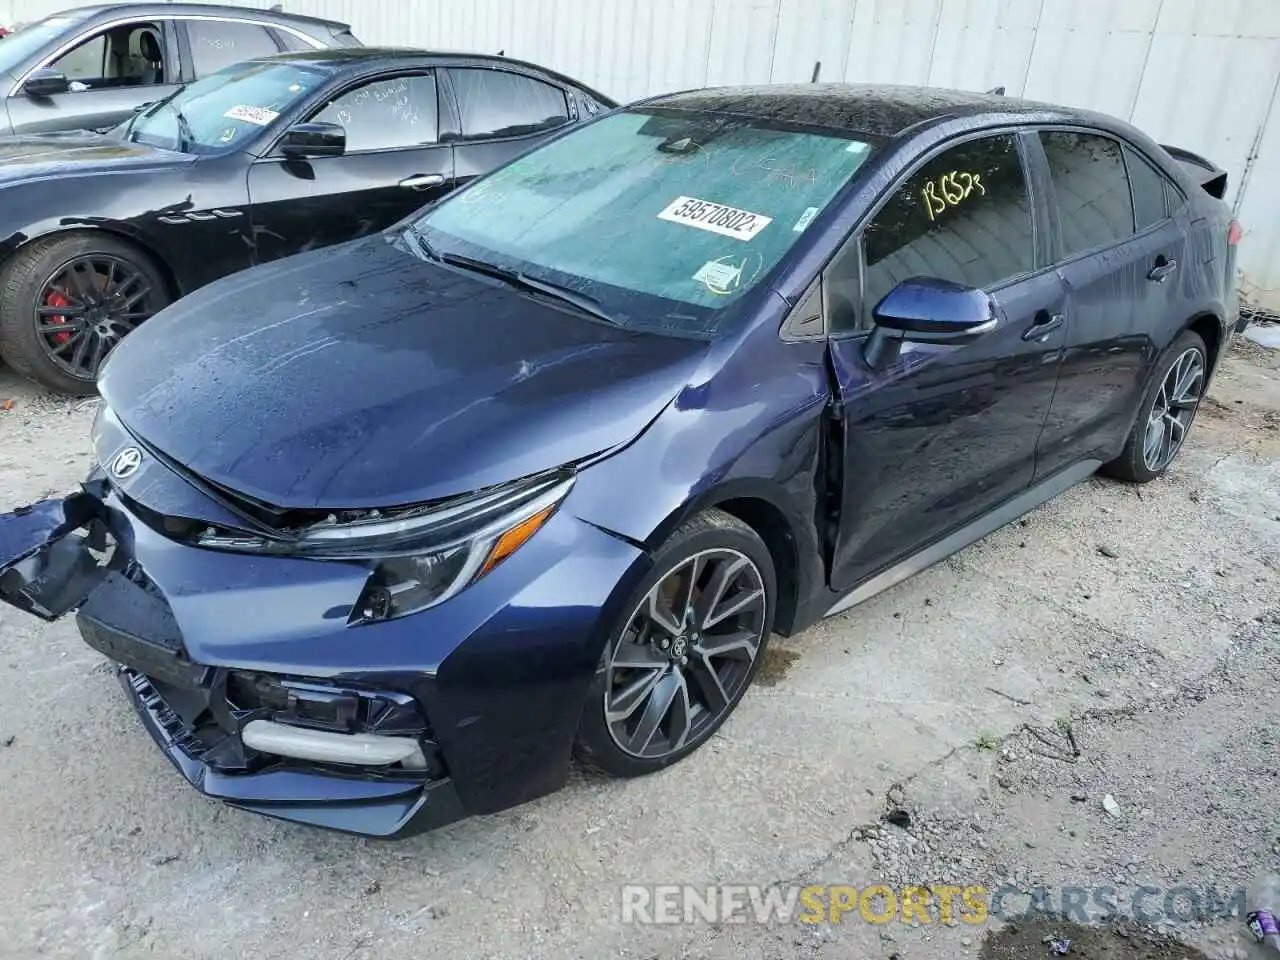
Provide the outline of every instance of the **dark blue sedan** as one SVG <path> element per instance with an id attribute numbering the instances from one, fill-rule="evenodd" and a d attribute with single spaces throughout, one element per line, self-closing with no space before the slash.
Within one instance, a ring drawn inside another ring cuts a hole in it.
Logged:
<path id="1" fill-rule="evenodd" d="M 111 355 L 99 385 L 106 402 L 93 431 L 98 464 L 79 493 L 0 516 L 0 596 L 47 620 L 76 609 L 84 640 L 111 658 L 150 735 L 197 789 L 237 806 L 292 820 L 379 836 L 405 834 L 524 801 L 563 785 L 572 756 L 611 775 L 659 771 L 705 744 L 747 691 L 772 632 L 791 634 L 855 604 L 979 538 L 1100 470 L 1135 483 L 1160 477 L 1178 452 L 1238 318 L 1233 262 L 1240 230 L 1223 201 L 1225 174 L 1107 117 L 998 97 L 915 89 L 810 85 L 686 92 L 646 101 L 564 134 L 380 235 L 278 261 L 211 284 L 160 313 Z"/>

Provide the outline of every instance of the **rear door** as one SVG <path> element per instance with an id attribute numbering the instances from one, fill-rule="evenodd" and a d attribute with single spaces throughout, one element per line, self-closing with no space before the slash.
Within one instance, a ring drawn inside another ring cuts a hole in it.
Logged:
<path id="1" fill-rule="evenodd" d="M 841 592 L 1023 491 L 1033 478 L 1036 444 L 1052 400 L 1064 335 L 1065 287 L 1053 268 L 1037 222 L 1042 220 L 1039 192 L 1027 177 L 1022 138 L 1010 133 L 969 140 L 935 155 L 900 183 L 857 240 L 833 261 L 824 278 L 842 441 L 841 517 L 832 560 L 832 587 Z M 908 344 L 886 369 L 872 369 L 864 360 L 863 347 L 872 309 L 895 285 L 912 277 L 938 278 L 985 290 L 992 298 L 998 327 L 965 345 Z"/>
<path id="2" fill-rule="evenodd" d="M 1045 130 L 1039 133 L 1050 181 L 1049 195 L 1058 270 L 1069 290 L 1067 340 L 1058 387 L 1038 450 L 1038 473 L 1044 476 L 1085 457 L 1107 461 L 1119 454 L 1157 354 L 1157 333 L 1178 317 L 1188 271 L 1185 229 L 1176 209 L 1186 205 L 1179 191 L 1132 148 L 1099 131 Z"/>
<path id="3" fill-rule="evenodd" d="M 15 133 L 42 133 L 76 129 L 106 130 L 131 117 L 138 106 L 169 96 L 178 88 L 178 60 L 173 21 L 149 18 L 94 31 L 44 58 L 36 67 L 58 70 L 71 82 L 69 91 L 51 96 L 31 96 L 19 87 L 7 101 L 9 116 Z"/>
<path id="4" fill-rule="evenodd" d="M 292 161 L 276 154 L 255 162 L 250 169 L 249 188 L 258 262 L 353 239 L 382 230 L 452 189 L 454 178 L 453 147 L 440 143 L 439 94 L 436 72 L 427 69 L 362 80 L 346 88 L 311 113 L 307 120 L 342 124 L 347 134 L 347 150 L 344 156 Z"/>
<path id="5" fill-rule="evenodd" d="M 485 174 L 537 145 L 561 128 L 577 119 L 578 99 L 568 96 L 564 87 L 524 73 L 488 67 L 468 67 L 443 70 L 456 103 L 457 128 L 449 133 L 456 145 L 455 158 L 458 185 Z"/>

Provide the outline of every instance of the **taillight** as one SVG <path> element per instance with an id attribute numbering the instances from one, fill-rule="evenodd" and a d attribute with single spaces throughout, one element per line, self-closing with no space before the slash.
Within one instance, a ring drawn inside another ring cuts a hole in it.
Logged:
<path id="1" fill-rule="evenodd" d="M 1239 221 L 1233 219 L 1230 223 L 1227 236 L 1227 241 L 1228 245 L 1233 247 L 1239 244 L 1243 236 L 1243 229 Z"/>

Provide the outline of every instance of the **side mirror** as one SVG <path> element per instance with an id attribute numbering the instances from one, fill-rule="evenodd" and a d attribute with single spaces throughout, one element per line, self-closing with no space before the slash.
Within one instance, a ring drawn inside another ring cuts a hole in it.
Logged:
<path id="1" fill-rule="evenodd" d="M 43 98 L 67 92 L 70 88 L 70 83 L 66 75 L 59 71 L 49 68 L 42 68 L 32 72 L 23 84 L 23 90 L 30 96 Z"/>
<path id="2" fill-rule="evenodd" d="M 894 361 L 903 342 L 919 342 L 957 344 L 968 343 L 995 328 L 997 322 L 990 297 L 981 290 L 934 278 L 911 278 L 895 286 L 873 309 L 874 328 L 865 348 L 866 362 L 874 368 L 881 368 Z"/>
<path id="3" fill-rule="evenodd" d="M 346 148 L 346 134 L 343 125 L 329 122 L 297 123 L 288 129 L 281 140 L 280 149 L 285 156 L 292 159 L 298 159 L 343 156 Z"/>

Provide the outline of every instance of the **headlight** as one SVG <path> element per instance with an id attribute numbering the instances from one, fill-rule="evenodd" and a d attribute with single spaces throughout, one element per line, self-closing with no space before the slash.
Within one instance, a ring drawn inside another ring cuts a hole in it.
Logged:
<path id="1" fill-rule="evenodd" d="M 439 604 L 490 572 L 532 537 L 554 513 L 573 487 L 574 475 L 560 471 L 452 500 L 436 506 L 389 512 L 369 511 L 352 521 L 334 515 L 291 536 L 277 538 L 208 529 L 195 540 L 206 548 L 327 560 L 366 561 L 373 571 L 349 618 L 352 623 L 391 619 Z"/>

